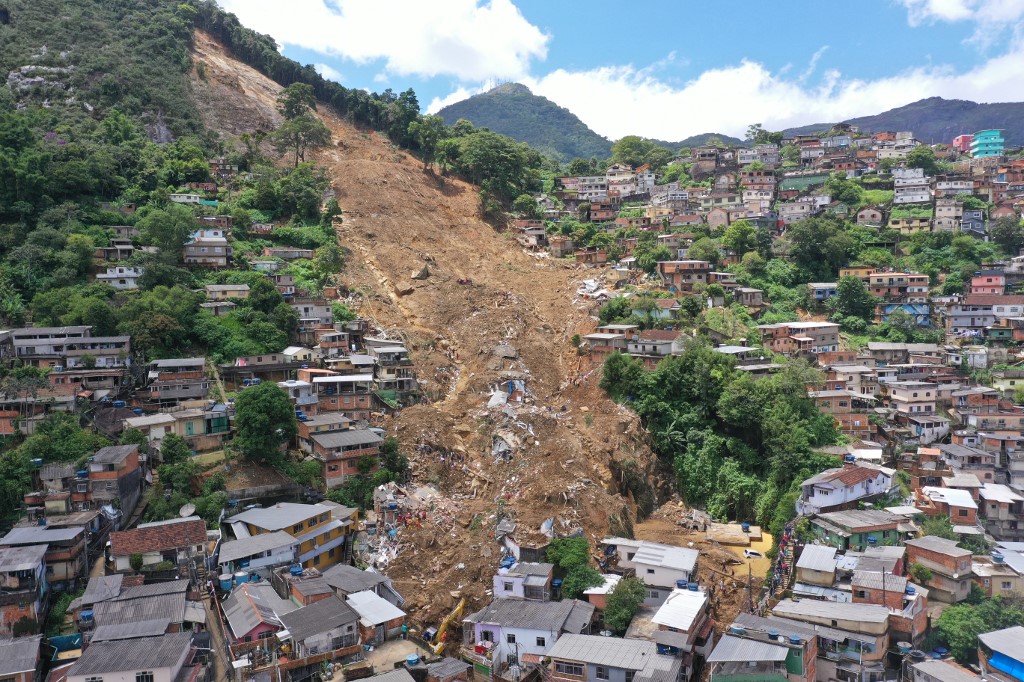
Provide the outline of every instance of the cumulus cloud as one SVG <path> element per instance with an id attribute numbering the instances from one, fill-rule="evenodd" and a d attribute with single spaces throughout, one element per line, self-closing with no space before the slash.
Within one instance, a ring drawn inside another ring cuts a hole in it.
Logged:
<path id="1" fill-rule="evenodd" d="M 325 78 L 340 83 L 343 77 L 341 73 L 338 70 L 327 64 L 322 63 L 318 63 L 313 66 L 319 74 Z"/>
<path id="2" fill-rule="evenodd" d="M 484 91 L 486 87 L 474 88 L 458 87 L 446 96 L 442 97 L 434 97 L 425 109 L 428 114 L 434 114 L 441 109 L 449 105 L 463 100 L 474 95 Z"/>
<path id="3" fill-rule="evenodd" d="M 583 71 L 558 69 L 544 76 L 525 80 L 534 91 L 570 109 L 598 133 L 615 139 L 631 133 L 667 140 L 679 140 L 693 134 L 717 131 L 741 137 L 749 123 L 762 122 L 767 128 L 775 129 L 818 122 L 831 122 L 882 112 L 932 95 L 986 102 L 1024 100 L 1024 46 L 1018 46 L 967 71 L 959 72 L 948 66 L 918 67 L 886 78 L 867 80 L 848 78 L 835 69 L 826 70 L 818 83 L 810 84 L 799 78 L 771 72 L 762 64 L 748 59 L 736 65 L 708 70 L 681 87 L 675 87 L 634 66 L 612 66 Z"/>
<path id="4" fill-rule="evenodd" d="M 322 54 L 346 58 L 360 64 L 383 60 L 387 71 L 395 75 L 424 77 L 451 76 L 463 81 L 481 81 L 491 78 L 517 79 L 528 73 L 533 60 L 546 58 L 549 36 L 525 19 L 511 0 L 446 0 L 442 2 L 425 2 L 421 0 L 290 0 L 285 8 L 279 0 L 218 0 L 225 9 L 236 14 L 244 25 L 272 36 L 283 45 L 300 47 Z"/>

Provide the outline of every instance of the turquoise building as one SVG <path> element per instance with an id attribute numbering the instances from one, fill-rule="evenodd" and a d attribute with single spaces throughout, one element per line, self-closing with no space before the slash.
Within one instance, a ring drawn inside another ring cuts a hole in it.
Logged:
<path id="1" fill-rule="evenodd" d="M 1004 140 L 1001 129 L 986 130 L 979 131 L 974 134 L 973 139 L 970 144 L 971 157 L 975 158 L 997 156 L 1002 156 L 1004 148 Z"/>

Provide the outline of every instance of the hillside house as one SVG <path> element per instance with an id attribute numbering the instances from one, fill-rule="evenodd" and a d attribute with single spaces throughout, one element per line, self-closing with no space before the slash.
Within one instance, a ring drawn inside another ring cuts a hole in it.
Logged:
<path id="1" fill-rule="evenodd" d="M 371 472 L 379 468 L 380 445 L 384 440 L 371 429 L 347 429 L 345 430 L 311 434 L 309 438 L 313 445 L 313 456 L 322 463 L 324 480 L 328 488 L 334 488 L 343 485 L 348 478 L 360 474 L 359 462 L 364 458 L 370 458 L 373 462 Z"/>
<path id="2" fill-rule="evenodd" d="M 879 466 L 862 463 L 848 463 L 838 468 L 829 469 L 806 480 L 801 485 L 801 496 L 797 502 L 797 509 L 802 514 L 814 514 L 829 510 L 854 508 L 859 502 L 887 496 L 895 490 L 894 470 Z"/>
<path id="3" fill-rule="evenodd" d="M 908 565 L 920 564 L 932 571 L 932 578 L 926 582 L 931 598 L 939 602 L 952 603 L 964 600 L 969 595 L 972 578 L 971 550 L 960 549 L 955 541 L 933 536 L 927 536 L 906 541 Z"/>
<path id="4" fill-rule="evenodd" d="M 547 601 L 551 599 L 551 585 L 553 577 L 553 564 L 530 562 L 518 562 L 507 568 L 499 568 L 498 572 L 493 578 L 493 593 L 495 598 L 523 599 L 539 601 Z"/>
<path id="5" fill-rule="evenodd" d="M 901 524 L 905 524 L 906 518 L 887 511 L 871 509 L 867 510 L 847 510 L 822 513 L 811 519 L 811 531 L 820 542 L 844 550 L 863 551 L 866 547 L 888 542 L 899 542 L 910 530 L 901 530 Z"/>
<path id="6" fill-rule="evenodd" d="M 695 284 L 707 284 L 708 276 L 713 269 L 711 262 L 696 260 L 678 260 L 676 261 L 661 261 L 657 263 L 657 270 L 662 280 L 663 285 L 672 291 L 681 292 L 687 292 L 692 290 Z"/>
<path id="7" fill-rule="evenodd" d="M 637 578 L 643 581 L 648 590 L 645 600 L 646 605 L 661 605 L 679 581 L 687 582 L 695 577 L 699 555 L 697 550 L 646 541 L 614 537 L 602 539 L 602 544 L 615 556 L 617 569 L 622 570 L 634 570 Z"/>
<path id="8" fill-rule="evenodd" d="M 204 292 L 208 301 L 243 300 L 249 297 L 250 288 L 248 284 L 209 284 L 204 286 Z"/>
<path id="9" fill-rule="evenodd" d="M 887 215 L 883 207 L 877 206 L 867 206 L 857 211 L 855 218 L 857 224 L 876 227 L 880 227 L 885 224 Z"/>
<path id="10" fill-rule="evenodd" d="M 0 548 L 0 635 L 12 636 L 15 624 L 24 618 L 41 623 L 44 617 L 49 588 L 46 573 L 45 554 L 47 549 L 45 545 Z"/>
<path id="11" fill-rule="evenodd" d="M 205 522 L 197 516 L 143 524 L 133 529 L 111 533 L 110 544 L 110 557 L 113 571 L 120 572 L 132 571 L 131 560 L 132 555 L 142 555 L 142 566 L 152 566 L 167 561 L 172 562 L 176 567 L 190 564 L 194 561 L 203 562 L 207 554 L 207 543 L 208 537 Z"/>
<path id="12" fill-rule="evenodd" d="M 567 635 L 589 635 L 595 607 L 579 600 L 549 601 L 527 601 L 515 599 L 495 599 L 487 606 L 463 619 L 462 658 L 473 663 L 477 672 L 489 675 L 505 672 L 512 663 L 524 667 L 528 664 L 535 665 L 543 657 L 547 656 L 558 640 Z"/>
<path id="13" fill-rule="evenodd" d="M 353 522 L 333 518 L 331 508 L 323 504 L 303 504 L 282 502 L 266 508 L 249 509 L 228 518 L 226 522 L 233 526 L 240 523 L 250 536 L 279 531 L 284 531 L 298 540 L 299 544 L 296 561 L 306 568 L 316 568 L 323 570 L 341 561 L 344 554 L 344 546 L 350 533 L 354 533 Z"/>
<path id="14" fill-rule="evenodd" d="M 839 325 L 834 323 L 818 322 L 786 322 L 767 325 L 760 325 L 756 328 L 761 333 L 763 345 L 774 352 L 788 354 L 803 352 L 817 353 L 838 351 Z"/>
<path id="15" fill-rule="evenodd" d="M 205 228 L 196 231 L 184 245 L 183 260 L 186 266 L 193 266 L 214 269 L 227 268 L 233 254 L 233 251 L 227 240 L 225 230 L 217 228 Z"/>
<path id="16" fill-rule="evenodd" d="M 686 678 L 682 670 L 682 660 L 676 656 L 660 653 L 661 647 L 652 641 L 611 638 L 589 635 L 565 634 L 551 649 L 548 655 L 551 660 L 550 679 L 555 682 L 596 682 L 600 680 L 611 682 L 629 682 L 635 679 L 667 682 Z"/>
<path id="17" fill-rule="evenodd" d="M 109 285 L 116 290 L 134 290 L 139 288 L 139 280 L 143 275 L 145 269 L 125 266 L 115 266 L 106 268 L 105 272 L 96 275 L 96 281 L 100 283 L 104 283 Z"/>
<path id="18" fill-rule="evenodd" d="M 126 639 L 118 638 L 105 641 L 94 641 L 66 671 L 63 678 L 67 682 L 94 682 L 98 680 L 116 681 L 137 679 L 141 682 L 169 682 L 173 681 L 192 682 L 200 677 L 202 666 L 195 662 L 196 652 L 192 644 L 192 634 L 188 632 L 176 632 L 154 636 L 143 636 Z"/>

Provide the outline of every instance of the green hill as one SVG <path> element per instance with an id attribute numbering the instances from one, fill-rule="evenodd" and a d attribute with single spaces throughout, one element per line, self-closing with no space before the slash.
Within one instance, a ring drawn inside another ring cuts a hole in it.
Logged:
<path id="1" fill-rule="evenodd" d="M 535 95 L 523 84 L 509 83 L 445 107 L 438 112 L 447 124 L 452 125 L 459 119 L 466 119 L 478 127 L 485 127 L 523 142 L 540 151 L 564 162 L 577 158 L 592 158 L 604 159 L 610 156 L 611 141 L 595 133 L 570 111 L 543 97 Z"/>
<path id="2" fill-rule="evenodd" d="M 919 140 L 929 143 L 949 143 L 956 136 L 990 128 L 1003 128 L 1007 146 L 1024 146 L 1024 103 L 1003 103 L 981 104 L 965 100 L 949 100 L 939 97 L 931 97 L 875 115 L 850 119 L 845 122 L 859 126 L 862 132 L 911 130 Z M 811 134 L 827 130 L 832 126 L 829 122 L 788 129 L 787 134 Z"/>

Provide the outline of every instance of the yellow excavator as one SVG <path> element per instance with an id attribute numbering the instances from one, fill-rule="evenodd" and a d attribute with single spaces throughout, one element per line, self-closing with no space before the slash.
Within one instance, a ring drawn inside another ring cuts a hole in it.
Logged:
<path id="1" fill-rule="evenodd" d="M 432 635 L 427 640 L 435 654 L 440 654 L 444 651 L 446 643 L 446 635 L 448 628 L 462 617 L 466 603 L 465 598 L 462 598 L 455 607 L 441 622 L 438 628 L 431 633 L 429 629 L 426 634 Z"/>

